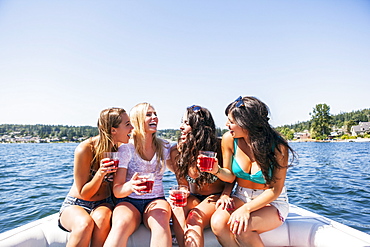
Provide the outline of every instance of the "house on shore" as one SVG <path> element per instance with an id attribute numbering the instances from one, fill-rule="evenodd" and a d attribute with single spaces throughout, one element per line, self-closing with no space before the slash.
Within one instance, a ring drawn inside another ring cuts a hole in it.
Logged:
<path id="1" fill-rule="evenodd" d="M 351 128 L 351 135 L 354 136 L 368 134 L 370 134 L 370 122 L 359 122 L 359 125 L 353 126 Z"/>
<path id="2" fill-rule="evenodd" d="M 298 132 L 294 133 L 294 139 L 299 140 L 306 140 L 311 138 L 310 134 L 308 130 L 304 130 L 303 132 Z"/>

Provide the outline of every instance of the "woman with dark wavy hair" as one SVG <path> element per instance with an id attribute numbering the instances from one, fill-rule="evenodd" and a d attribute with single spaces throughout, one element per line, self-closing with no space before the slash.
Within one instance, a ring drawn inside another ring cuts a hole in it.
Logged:
<path id="1" fill-rule="evenodd" d="M 203 229 L 209 226 L 211 216 L 216 209 L 216 205 L 224 208 L 231 207 L 230 195 L 232 188 L 232 184 L 225 186 L 226 183 L 220 180 L 213 174 L 205 172 L 200 172 L 197 165 L 197 158 L 200 150 L 217 152 L 217 156 L 222 166 L 222 155 L 220 141 L 216 134 L 216 127 L 212 116 L 208 109 L 200 106 L 193 105 L 187 109 L 183 117 L 181 127 L 180 125 L 181 135 L 176 148 L 171 154 L 173 167 L 169 167 L 175 174 L 179 185 L 188 185 L 190 194 L 187 200 L 187 206 L 183 207 L 173 207 L 173 226 L 179 246 L 204 246 L 204 242 Z"/>
<path id="2" fill-rule="evenodd" d="M 223 161 L 223 167 L 214 168 L 212 172 L 217 172 L 217 176 L 224 181 L 229 182 L 236 180 L 237 186 L 232 196 L 236 207 L 236 211 L 217 210 L 213 215 L 211 221 L 212 229 L 222 246 L 264 246 L 259 234 L 274 229 L 283 224 L 288 214 L 289 207 L 286 187 L 284 186 L 288 165 L 289 150 L 295 156 L 294 152 L 285 140 L 269 125 L 268 106 L 254 97 L 240 97 L 228 105 L 225 112 L 228 118 L 226 125 L 230 130 L 223 135 L 222 141 Z"/>

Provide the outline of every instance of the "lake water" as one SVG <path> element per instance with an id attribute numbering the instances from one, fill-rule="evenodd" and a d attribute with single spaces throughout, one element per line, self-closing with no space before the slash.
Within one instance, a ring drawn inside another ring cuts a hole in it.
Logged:
<path id="1" fill-rule="evenodd" d="M 289 169 L 286 182 L 291 203 L 352 227 L 370 234 L 370 142 L 360 143 L 346 143 L 290 143 L 299 156 L 299 162 Z M 76 143 L 56 144 L 48 144 L 0 144 L 0 232 L 6 231 L 57 212 L 72 183 L 73 175 L 73 156 Z M 166 192 L 175 182 L 174 175 L 167 170 L 164 177 L 164 184 Z"/>

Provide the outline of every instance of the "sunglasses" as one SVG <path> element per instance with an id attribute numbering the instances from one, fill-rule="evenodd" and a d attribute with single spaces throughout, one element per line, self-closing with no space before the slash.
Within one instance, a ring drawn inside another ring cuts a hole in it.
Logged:
<path id="1" fill-rule="evenodd" d="M 236 102 L 235 106 L 239 108 L 240 107 L 244 107 L 245 105 L 243 100 L 241 96 L 240 96 L 233 102 Z"/>
<path id="2" fill-rule="evenodd" d="M 200 106 L 196 105 L 191 105 L 193 106 L 187 107 L 191 109 L 196 113 L 200 111 L 201 111 L 202 108 Z"/>

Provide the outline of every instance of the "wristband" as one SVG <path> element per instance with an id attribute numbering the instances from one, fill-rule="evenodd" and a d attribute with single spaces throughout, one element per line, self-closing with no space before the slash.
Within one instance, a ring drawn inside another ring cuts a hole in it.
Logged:
<path id="1" fill-rule="evenodd" d="M 212 175 L 216 175 L 219 174 L 222 168 L 218 165 L 218 169 L 216 173 Z"/>

